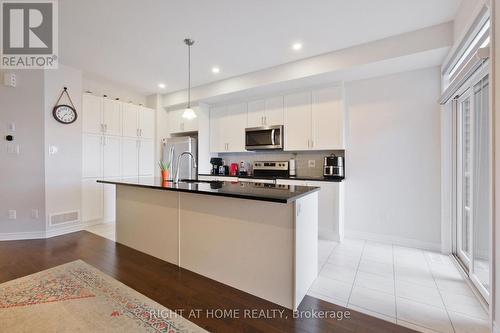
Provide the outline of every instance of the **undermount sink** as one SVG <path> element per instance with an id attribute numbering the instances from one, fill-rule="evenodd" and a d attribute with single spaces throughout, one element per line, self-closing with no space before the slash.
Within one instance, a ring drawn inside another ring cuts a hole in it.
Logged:
<path id="1" fill-rule="evenodd" d="M 219 181 L 206 180 L 202 180 L 186 179 L 182 179 L 178 181 L 181 183 L 218 183 Z"/>

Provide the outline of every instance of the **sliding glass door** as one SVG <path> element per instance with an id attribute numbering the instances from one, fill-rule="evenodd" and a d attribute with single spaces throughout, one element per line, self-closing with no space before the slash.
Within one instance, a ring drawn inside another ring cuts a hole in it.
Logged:
<path id="1" fill-rule="evenodd" d="M 457 198 L 458 203 L 457 222 L 457 255 L 467 269 L 470 265 L 471 259 L 471 248 L 470 246 L 472 205 L 471 184 L 472 180 L 471 173 L 472 166 L 471 137 L 471 95 L 469 89 L 458 99 L 459 125 L 458 137 L 459 141 L 459 152 L 457 188 L 458 189 Z"/>
<path id="2" fill-rule="evenodd" d="M 465 268 L 471 280 L 481 294 L 488 300 L 490 291 L 490 248 L 491 232 L 490 228 L 491 212 L 491 157 L 489 87 L 489 78 L 487 68 L 482 68 L 462 90 L 456 104 L 456 191 L 456 211 L 454 252 Z"/>

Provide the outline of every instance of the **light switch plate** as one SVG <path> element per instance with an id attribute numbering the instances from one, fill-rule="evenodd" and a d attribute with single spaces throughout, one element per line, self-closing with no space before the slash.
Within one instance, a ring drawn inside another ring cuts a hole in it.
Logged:
<path id="1" fill-rule="evenodd" d="M 9 210 L 8 213 L 8 218 L 12 220 L 15 220 L 17 217 L 17 211 L 15 210 Z"/>
<path id="2" fill-rule="evenodd" d="M 308 167 L 311 168 L 315 168 L 316 161 L 314 160 L 308 160 Z"/>
<path id="3" fill-rule="evenodd" d="M 20 154 L 20 149 L 18 144 L 8 144 L 7 147 L 7 153 L 10 154 L 16 155 Z"/>

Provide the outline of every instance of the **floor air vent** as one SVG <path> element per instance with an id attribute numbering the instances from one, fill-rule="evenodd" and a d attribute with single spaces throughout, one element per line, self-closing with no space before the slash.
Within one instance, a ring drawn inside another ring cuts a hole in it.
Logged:
<path id="1" fill-rule="evenodd" d="M 68 223 L 75 222 L 79 221 L 80 217 L 79 215 L 79 211 L 70 211 L 72 212 L 68 212 L 53 214 L 50 215 L 50 225 L 54 226 L 55 225 L 65 224 Z"/>

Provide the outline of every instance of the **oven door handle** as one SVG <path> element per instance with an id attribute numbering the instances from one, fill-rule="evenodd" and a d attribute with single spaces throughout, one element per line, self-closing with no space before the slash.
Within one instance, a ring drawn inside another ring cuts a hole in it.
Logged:
<path id="1" fill-rule="evenodd" d="M 272 129 L 271 132 L 271 142 L 274 147 L 275 144 L 275 129 Z"/>

